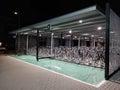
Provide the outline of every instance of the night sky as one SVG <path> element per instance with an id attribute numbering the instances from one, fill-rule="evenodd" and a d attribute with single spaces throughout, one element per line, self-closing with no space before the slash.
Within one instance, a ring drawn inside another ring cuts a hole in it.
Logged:
<path id="1" fill-rule="evenodd" d="M 16 15 L 14 15 L 14 11 L 15 11 L 19 12 L 20 18 L 20 27 L 22 27 L 37 23 L 45 20 L 49 19 L 66 14 L 74 11 L 79 10 L 86 7 L 97 4 L 104 8 L 105 6 L 105 0 L 53 0 L 34 0 L 2 0 L 0 3 L 0 42 L 8 43 L 12 42 L 10 41 L 14 42 L 14 40 L 12 41 L 12 36 L 7 34 L 9 33 L 9 32 L 18 28 L 18 16 Z M 110 0 L 111 2 L 110 1 L 111 6 L 116 13 L 120 16 L 120 6 L 118 0 Z"/>

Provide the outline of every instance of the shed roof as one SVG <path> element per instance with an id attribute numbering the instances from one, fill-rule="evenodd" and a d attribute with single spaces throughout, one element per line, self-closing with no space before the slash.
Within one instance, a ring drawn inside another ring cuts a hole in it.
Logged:
<path id="1" fill-rule="evenodd" d="M 80 31 L 81 33 L 88 32 L 94 32 L 98 26 L 102 26 L 104 30 L 105 28 L 105 14 L 102 12 L 100 10 L 96 5 L 83 9 L 79 10 L 65 15 L 58 17 L 48 20 L 38 23 L 28 26 L 21 28 L 18 29 L 11 32 L 11 33 L 16 34 L 14 33 L 23 34 L 34 34 L 36 33 L 36 29 L 39 29 L 41 33 L 45 33 L 51 31 L 49 32 L 53 31 L 51 32 L 65 32 L 69 30 L 73 30 L 75 32 Z M 49 30 L 48 26 L 50 25 L 51 27 L 51 29 Z M 81 19 L 82 23 L 79 22 Z"/>

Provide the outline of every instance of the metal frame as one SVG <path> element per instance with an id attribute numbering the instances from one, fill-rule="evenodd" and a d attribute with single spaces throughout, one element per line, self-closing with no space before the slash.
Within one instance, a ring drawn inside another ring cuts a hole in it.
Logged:
<path id="1" fill-rule="evenodd" d="M 37 30 L 37 33 L 35 33 L 36 37 L 36 59 L 38 62 L 39 58 L 39 31 L 41 31 L 40 29 L 41 27 L 43 31 L 45 31 L 43 27 L 45 27 L 45 30 L 47 27 L 47 30 L 51 31 L 51 25 L 52 25 L 56 26 L 55 25 L 63 27 L 61 28 L 63 29 L 68 29 L 68 25 L 70 29 L 71 28 L 74 28 L 76 30 L 80 29 L 84 29 L 84 27 L 83 26 L 89 27 L 91 26 L 95 26 L 94 25 L 88 24 L 86 25 L 81 25 L 80 27 L 77 25 L 74 26 L 74 27 L 70 25 L 75 23 L 77 22 L 70 22 L 74 20 L 73 18 L 72 20 L 72 17 L 77 16 L 81 14 L 82 16 L 82 14 L 87 12 L 87 13 L 91 11 L 97 11 L 97 7 L 95 6 L 93 6 L 88 8 L 75 12 L 74 12 L 70 14 L 65 15 L 60 17 L 54 18 L 40 23 L 34 24 L 30 26 L 22 28 L 19 29 L 12 32 L 10 33 L 18 33 L 30 31 L 35 30 L 33 31 Z M 106 33 L 105 37 L 106 39 L 105 43 L 106 41 L 105 46 L 106 44 L 105 49 L 105 78 L 108 79 L 109 77 L 109 36 L 110 30 L 109 32 L 110 26 L 109 28 L 110 24 L 110 7 L 108 3 L 106 5 Z M 99 22 L 101 26 L 101 23 L 104 23 L 104 21 L 98 22 L 97 20 L 95 23 L 99 24 Z M 61 46 L 63 41 L 62 40 L 62 38 L 63 34 L 60 32 L 61 34 Z M 51 55 L 52 53 L 52 45 L 53 41 L 52 40 L 51 42 Z M 62 23 L 67 23 L 65 22 L 69 22 L 69 24 L 59 25 Z M 99 12 L 102 16 L 104 16 L 103 14 Z M 55 30 L 58 31 L 59 30 L 59 31 L 62 29 L 60 29 Z M 51 40 L 53 39 L 53 35 L 51 39 Z M 95 16 L 94 20 L 96 18 Z M 55 31 L 54 29 L 53 31 L 55 32 Z M 80 46 L 80 41 L 79 44 Z M 81 18 L 80 16 L 79 18 Z M 99 18 L 101 18 L 100 16 Z M 76 19 L 78 19 L 77 17 Z M 48 24 L 48 28 L 47 26 Z M 87 25 L 91 25 L 89 26 Z M 71 36 L 72 38 L 72 35 Z"/>
<path id="2" fill-rule="evenodd" d="M 114 70 L 114 72 L 110 74 L 109 73 L 109 63 L 110 65 L 109 60 L 109 51 L 110 47 L 109 49 L 110 35 L 110 8 L 111 10 L 110 5 L 108 2 L 106 5 L 106 47 L 104 48 L 106 48 L 105 52 L 106 50 L 105 55 L 105 79 L 108 80 L 109 79 L 120 70 L 120 66 L 118 69 Z"/>
<path id="3" fill-rule="evenodd" d="M 110 29 L 110 6 L 108 2 L 106 5 L 106 31 L 105 34 L 106 32 L 105 36 L 106 38 L 105 45 L 105 78 L 106 80 L 109 79 L 109 43 Z"/>

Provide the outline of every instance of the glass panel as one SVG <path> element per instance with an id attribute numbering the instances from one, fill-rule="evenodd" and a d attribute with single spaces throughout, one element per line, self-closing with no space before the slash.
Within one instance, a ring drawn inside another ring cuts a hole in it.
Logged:
<path id="1" fill-rule="evenodd" d="M 115 11 L 110 10 L 110 41 L 109 45 L 110 43 L 109 56 L 109 76 L 111 74 L 119 68 L 120 68 L 120 18 L 116 15 L 117 14 L 113 12 Z"/>

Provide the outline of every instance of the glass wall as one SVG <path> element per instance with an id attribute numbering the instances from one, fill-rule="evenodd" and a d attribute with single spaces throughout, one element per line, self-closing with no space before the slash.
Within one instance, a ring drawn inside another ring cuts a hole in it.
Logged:
<path id="1" fill-rule="evenodd" d="M 16 47 L 17 53 L 26 53 L 26 36 L 24 35 L 19 35 L 21 34 L 17 35 L 16 42 Z"/>
<path id="2" fill-rule="evenodd" d="M 109 75 L 110 75 L 115 71 L 120 68 L 120 20 L 119 16 L 117 16 L 115 12 L 112 10 L 110 10 L 110 34 L 109 49 Z"/>

